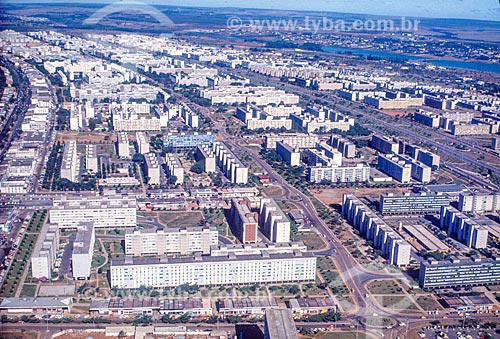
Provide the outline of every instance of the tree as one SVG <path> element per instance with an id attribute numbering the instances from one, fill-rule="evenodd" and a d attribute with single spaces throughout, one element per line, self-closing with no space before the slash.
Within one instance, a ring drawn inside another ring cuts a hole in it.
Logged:
<path id="1" fill-rule="evenodd" d="M 191 171 L 195 173 L 200 174 L 203 172 L 204 172 L 204 165 L 203 161 L 198 161 L 192 165 L 190 169 Z"/>
<path id="2" fill-rule="evenodd" d="M 88 126 L 91 131 L 94 131 L 96 127 L 96 120 L 94 118 L 90 118 L 89 121 L 89 122 Z"/>

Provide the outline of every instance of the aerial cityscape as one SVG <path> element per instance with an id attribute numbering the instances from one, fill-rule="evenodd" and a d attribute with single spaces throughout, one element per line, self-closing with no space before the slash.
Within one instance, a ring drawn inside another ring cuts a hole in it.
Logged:
<path id="1" fill-rule="evenodd" d="M 82 338 L 193 339 L 448 339 L 500 338 L 500 4 L 496 0 L 420 2 L 406 0 L 278 2 L 155 1 L 23 2 L 8 0 L 0 3 L 0 339 Z"/>

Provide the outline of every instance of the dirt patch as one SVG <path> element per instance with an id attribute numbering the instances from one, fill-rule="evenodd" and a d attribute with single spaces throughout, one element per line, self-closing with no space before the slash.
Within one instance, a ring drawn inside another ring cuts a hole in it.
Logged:
<path id="1" fill-rule="evenodd" d="M 400 194 L 408 190 L 405 188 L 392 187 L 388 188 L 360 188 L 356 189 L 352 188 L 317 189 L 310 190 L 314 195 L 324 203 L 328 205 L 340 205 L 342 202 L 342 196 L 345 194 L 351 193 L 356 195 L 356 197 L 361 198 L 369 196 L 375 197 L 378 199 L 380 195 L 387 193 L 391 193 Z"/>

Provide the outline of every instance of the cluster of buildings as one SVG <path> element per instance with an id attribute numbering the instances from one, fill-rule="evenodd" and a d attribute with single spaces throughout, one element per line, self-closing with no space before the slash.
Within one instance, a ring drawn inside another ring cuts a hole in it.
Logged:
<path id="1" fill-rule="evenodd" d="M 352 224 L 355 228 L 359 230 L 360 234 L 368 240 L 373 241 L 375 248 L 381 249 L 382 255 L 386 257 L 389 263 L 400 266 L 404 266 L 410 264 L 411 245 L 398 234 L 395 230 L 390 227 L 362 202 L 355 196 L 351 194 L 347 194 L 343 196 L 342 209 L 342 214 L 346 220 Z"/>
<path id="2" fill-rule="evenodd" d="M 242 163 L 240 159 L 235 156 L 225 143 L 217 141 L 213 143 L 213 153 L 215 156 L 216 163 L 219 168 L 229 181 L 234 184 L 248 184 L 248 168 Z"/>
<path id="3" fill-rule="evenodd" d="M 55 102 L 51 92 L 50 86 L 42 73 L 27 63 L 19 59 L 15 58 L 16 63 L 21 67 L 29 83 L 31 96 L 27 103 L 28 107 L 21 125 L 22 133 L 17 140 L 13 141 L 8 150 L 4 158 L 4 164 L 7 164 L 7 170 L 0 178 L 0 193 L 5 194 L 22 194 L 31 191 L 33 185 L 36 168 L 45 160 L 41 158 L 46 142 L 50 137 L 50 121 L 54 115 Z"/>
<path id="4" fill-rule="evenodd" d="M 473 220 L 467 217 L 457 210 L 450 206 L 441 206 L 440 226 L 442 229 L 446 229 L 448 235 L 463 243 L 467 246 L 472 248 L 479 249 L 486 248 L 488 240 L 488 229 L 480 225 Z"/>
<path id="5" fill-rule="evenodd" d="M 483 113 L 483 117 L 475 117 L 474 113 L 466 112 L 441 112 L 437 114 L 435 113 L 423 110 L 417 110 L 414 114 L 414 120 L 418 122 L 431 127 L 444 129 L 454 135 L 478 135 L 499 134 L 500 120 L 492 118 L 488 113 Z"/>

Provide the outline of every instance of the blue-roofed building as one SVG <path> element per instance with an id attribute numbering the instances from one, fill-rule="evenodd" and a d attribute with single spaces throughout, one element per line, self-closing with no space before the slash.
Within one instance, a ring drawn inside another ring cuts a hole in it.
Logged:
<path id="1" fill-rule="evenodd" d="M 212 146 L 216 138 L 215 134 L 208 133 L 204 134 L 194 133 L 169 133 L 164 135 L 164 146 L 167 150 L 178 149 L 184 149 L 195 148 L 199 145 L 203 145 Z"/>

